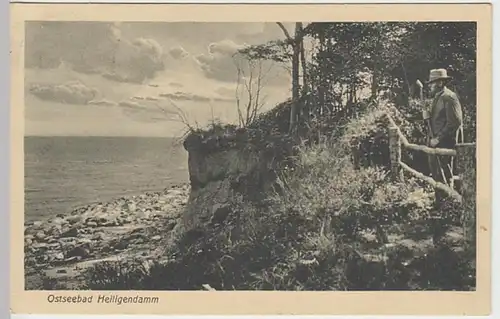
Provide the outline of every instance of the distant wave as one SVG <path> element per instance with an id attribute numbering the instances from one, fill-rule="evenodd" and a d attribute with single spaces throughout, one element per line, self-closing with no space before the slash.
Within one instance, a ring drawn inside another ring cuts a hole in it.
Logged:
<path id="1" fill-rule="evenodd" d="M 34 193 L 44 191 L 41 189 L 29 189 L 25 188 L 25 193 Z"/>

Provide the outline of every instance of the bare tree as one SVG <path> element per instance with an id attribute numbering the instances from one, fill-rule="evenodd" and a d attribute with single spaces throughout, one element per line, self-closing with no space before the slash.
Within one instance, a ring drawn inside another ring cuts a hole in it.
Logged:
<path id="1" fill-rule="evenodd" d="M 282 22 L 275 22 L 283 32 L 285 37 L 285 41 L 272 41 L 266 44 L 250 46 L 240 51 L 249 60 L 268 60 L 287 64 L 291 60 L 291 68 L 284 66 L 287 70 L 291 69 L 292 81 L 292 103 L 291 107 L 289 132 L 294 134 L 299 114 L 300 97 L 301 93 L 300 76 L 300 70 L 302 66 L 302 95 L 307 94 L 309 84 L 307 79 L 305 51 L 303 40 L 305 33 L 301 22 L 295 23 L 295 33 L 293 38 Z M 246 122 L 245 116 L 240 115 L 240 122 Z M 241 73 L 241 67 L 238 72 Z M 252 95 L 256 97 L 257 94 Z M 252 112 L 247 112 L 251 114 Z"/>
<path id="2" fill-rule="evenodd" d="M 262 59 L 241 59 L 241 55 L 235 58 L 235 62 L 237 70 L 237 82 L 235 94 L 238 114 L 239 124 L 240 127 L 246 127 L 254 121 L 262 108 L 265 106 L 266 101 L 266 97 L 263 93 L 263 89 L 267 83 L 269 74 L 272 68 L 272 64 L 268 68 L 264 68 L 264 64 Z"/>
<path id="3" fill-rule="evenodd" d="M 292 47 L 293 51 L 292 58 L 292 105 L 290 115 L 290 125 L 289 129 L 290 133 L 293 133 L 296 127 L 298 111 L 300 91 L 299 76 L 300 59 L 301 51 L 303 57 L 302 64 L 303 70 L 303 74 L 305 74 L 305 60 L 303 44 L 303 30 L 301 21 L 295 24 L 295 36 L 292 38 L 289 32 L 281 22 L 276 22 L 283 32 L 289 43 Z"/>

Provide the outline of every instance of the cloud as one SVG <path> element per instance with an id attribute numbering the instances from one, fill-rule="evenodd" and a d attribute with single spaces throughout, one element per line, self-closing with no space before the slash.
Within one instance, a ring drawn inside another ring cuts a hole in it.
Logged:
<path id="1" fill-rule="evenodd" d="M 143 98 L 143 101 L 131 100 L 138 97 L 133 97 L 132 99 L 121 101 L 118 105 L 122 108 L 123 114 L 127 116 L 133 120 L 140 122 L 146 122 L 148 123 L 166 121 L 173 121 L 178 120 L 179 116 L 178 111 L 170 107 L 158 104 L 156 100 L 150 100 L 156 98 Z"/>
<path id="2" fill-rule="evenodd" d="M 93 105 L 108 106 L 116 106 L 117 104 L 116 102 L 107 100 L 106 99 L 102 99 L 100 100 L 93 100 L 88 102 L 89 105 Z"/>
<path id="3" fill-rule="evenodd" d="M 177 101 L 186 101 L 207 102 L 214 101 L 223 102 L 227 102 L 235 100 L 233 99 L 226 98 L 220 97 L 214 97 L 204 96 L 196 94 L 178 91 L 174 93 L 163 93 L 159 95 L 160 97 L 167 98 Z"/>
<path id="4" fill-rule="evenodd" d="M 208 52 L 212 54 L 231 55 L 235 53 L 240 49 L 244 48 L 246 46 L 243 44 L 237 44 L 234 42 L 230 40 L 226 39 L 219 42 L 211 43 L 208 47 Z"/>
<path id="5" fill-rule="evenodd" d="M 210 98 L 203 96 L 189 93 L 181 92 L 177 91 L 179 92 L 171 93 L 164 93 L 160 94 L 161 97 L 168 98 L 179 101 L 191 101 L 206 102 L 210 101 Z"/>
<path id="6" fill-rule="evenodd" d="M 235 89 L 230 89 L 226 87 L 221 87 L 217 89 L 216 90 L 215 92 L 222 96 L 235 96 Z"/>
<path id="7" fill-rule="evenodd" d="M 85 105 L 96 98 L 99 93 L 97 89 L 88 87 L 84 84 L 78 81 L 73 81 L 63 84 L 34 84 L 29 87 L 29 92 L 40 99 L 50 101 L 54 101 L 60 103 L 64 103 L 81 105 Z"/>
<path id="8" fill-rule="evenodd" d="M 159 101 L 159 99 L 155 97 L 149 97 L 151 96 L 145 97 L 139 96 L 135 96 L 131 98 L 132 100 L 149 101 Z"/>
<path id="9" fill-rule="evenodd" d="M 175 82 L 171 82 L 169 85 L 172 87 L 178 88 L 182 88 L 184 85 L 180 83 Z"/>
<path id="10" fill-rule="evenodd" d="M 151 39 L 140 38 L 129 43 L 125 41 L 120 41 L 117 49 L 114 53 L 114 61 L 109 65 L 105 65 L 101 70 L 102 75 L 108 79 L 120 82 L 137 83 L 143 83 L 145 80 L 154 78 L 157 72 L 165 69 L 163 58 L 162 47 L 155 41 Z"/>
<path id="11" fill-rule="evenodd" d="M 171 56 L 175 59 L 181 59 L 185 58 L 189 56 L 189 54 L 183 47 L 179 46 L 178 47 L 172 48 L 169 52 Z"/>
<path id="12" fill-rule="evenodd" d="M 201 68 L 206 77 L 213 79 L 220 80 L 218 81 L 232 82 L 236 81 L 238 76 L 235 61 L 237 64 L 238 56 L 234 54 L 240 49 L 244 48 L 246 44 L 237 44 L 230 40 L 225 39 L 219 42 L 211 43 L 208 47 L 208 53 L 197 55 L 196 60 Z"/>
<path id="13" fill-rule="evenodd" d="M 42 22 L 26 22 L 26 39 L 25 64 L 27 68 L 57 68 L 63 61 L 75 71 L 87 74 L 99 74 L 112 81 L 135 83 L 142 83 L 146 80 L 154 78 L 158 72 L 165 69 L 162 47 L 154 39 L 140 38 L 130 40 L 122 36 L 119 25 L 102 22 L 76 22 L 46 21 Z"/>
<path id="14" fill-rule="evenodd" d="M 118 106 L 134 109 L 143 110 L 147 109 L 147 108 L 140 104 L 136 102 L 128 100 L 123 101 L 119 102 Z"/>
<path id="15" fill-rule="evenodd" d="M 226 98 L 216 97 L 215 96 L 214 101 L 221 102 L 232 102 L 236 100 L 236 98 Z"/>
<path id="16" fill-rule="evenodd" d="M 249 77 L 252 71 L 254 81 L 257 77 L 259 67 L 256 65 L 251 66 L 248 60 L 236 53 L 241 49 L 245 48 L 248 44 L 238 44 L 229 40 L 224 40 L 219 42 L 213 43 L 208 46 L 208 53 L 196 56 L 196 61 L 207 78 L 214 79 L 222 82 L 233 83 L 238 82 L 238 67 L 242 73 L 239 74 L 241 81 Z M 289 85 L 290 81 L 290 76 L 287 71 L 278 64 L 272 61 L 262 61 L 261 70 L 262 82 L 267 86 L 280 86 Z M 234 95 L 234 91 L 221 93 L 221 95 Z"/>

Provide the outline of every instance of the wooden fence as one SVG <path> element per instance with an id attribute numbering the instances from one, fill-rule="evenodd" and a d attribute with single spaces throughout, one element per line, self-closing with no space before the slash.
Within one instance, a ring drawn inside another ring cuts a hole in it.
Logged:
<path id="1" fill-rule="evenodd" d="M 475 143 L 465 143 L 457 144 L 455 149 L 431 148 L 424 145 L 420 145 L 409 143 L 407 139 L 393 120 L 389 113 L 385 113 L 389 123 L 388 129 L 389 137 L 389 147 L 391 167 L 391 174 L 394 180 L 403 180 L 403 170 L 415 177 L 428 183 L 436 189 L 439 189 L 452 198 L 460 202 L 466 201 L 470 198 L 463 198 L 467 196 L 460 186 L 464 182 L 467 158 L 475 157 Z M 403 147 L 410 150 L 421 151 L 429 155 L 446 156 L 452 156 L 456 161 L 457 167 L 457 171 L 452 173 L 451 179 L 445 183 L 439 182 L 410 167 L 401 160 L 401 153 Z"/>

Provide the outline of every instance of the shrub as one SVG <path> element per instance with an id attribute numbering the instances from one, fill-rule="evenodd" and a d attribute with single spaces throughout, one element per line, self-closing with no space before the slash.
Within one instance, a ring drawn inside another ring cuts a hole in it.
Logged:
<path id="1" fill-rule="evenodd" d="M 430 208 L 432 195 L 419 189 L 418 181 L 411 179 L 403 183 L 394 183 L 390 181 L 385 170 L 371 167 L 356 170 L 351 163 L 345 149 L 319 145 L 302 152 L 298 159 L 293 172 L 282 174 L 280 179 L 287 191 L 280 197 L 275 197 L 275 201 L 280 205 L 282 210 L 294 210 L 299 211 L 311 218 L 320 220 L 331 219 L 344 227 L 337 235 L 350 235 L 354 236 L 357 231 L 377 225 L 389 225 L 395 222 L 401 222 L 418 216 Z"/>

